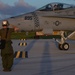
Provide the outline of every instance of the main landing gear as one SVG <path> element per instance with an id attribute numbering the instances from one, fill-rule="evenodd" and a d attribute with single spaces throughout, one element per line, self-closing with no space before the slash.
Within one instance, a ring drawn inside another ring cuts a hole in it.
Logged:
<path id="1" fill-rule="evenodd" d="M 64 31 L 61 31 L 60 36 L 61 34 L 61 40 L 60 41 L 56 40 L 58 43 L 58 48 L 61 50 L 65 50 L 66 52 L 69 48 L 69 44 L 66 42 L 64 42 L 68 39 L 64 37 Z"/>

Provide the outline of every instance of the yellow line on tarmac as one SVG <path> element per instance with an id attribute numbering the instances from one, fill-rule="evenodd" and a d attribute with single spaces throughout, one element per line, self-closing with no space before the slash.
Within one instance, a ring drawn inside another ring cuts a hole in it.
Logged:
<path id="1" fill-rule="evenodd" d="M 20 51 L 18 51 L 16 57 L 17 58 L 19 58 L 20 55 Z"/>
<path id="2" fill-rule="evenodd" d="M 25 51 L 23 51 L 22 54 L 22 58 L 25 58 Z"/>

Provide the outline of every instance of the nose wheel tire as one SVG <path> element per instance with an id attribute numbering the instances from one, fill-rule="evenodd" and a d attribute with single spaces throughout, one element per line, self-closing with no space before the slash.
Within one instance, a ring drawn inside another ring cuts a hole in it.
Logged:
<path id="1" fill-rule="evenodd" d="M 59 44 L 59 46 L 58 46 L 60 50 L 63 50 L 62 45 L 63 44 Z"/>
<path id="2" fill-rule="evenodd" d="M 61 50 L 65 50 L 65 51 L 69 49 L 69 44 L 67 43 L 63 43 L 65 44 L 59 44 L 59 49 Z"/>
<path id="3" fill-rule="evenodd" d="M 68 50 L 69 48 L 69 44 L 68 43 L 64 43 L 62 46 L 64 50 Z"/>

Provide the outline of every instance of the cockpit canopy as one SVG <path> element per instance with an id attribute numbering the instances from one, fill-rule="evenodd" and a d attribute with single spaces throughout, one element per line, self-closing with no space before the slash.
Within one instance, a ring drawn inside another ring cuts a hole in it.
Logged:
<path id="1" fill-rule="evenodd" d="M 60 10 L 69 9 L 70 8 L 74 8 L 75 6 L 73 5 L 61 3 L 52 3 L 48 4 L 38 10 L 39 11 L 49 11 Z"/>

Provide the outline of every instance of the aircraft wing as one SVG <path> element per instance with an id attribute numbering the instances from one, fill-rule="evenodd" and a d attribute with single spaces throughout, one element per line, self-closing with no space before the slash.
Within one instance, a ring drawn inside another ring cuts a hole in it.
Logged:
<path id="1" fill-rule="evenodd" d="M 75 19 L 75 16 L 42 16 L 45 17 L 49 17 L 47 18 L 51 17 L 62 18 L 66 18 Z"/>

